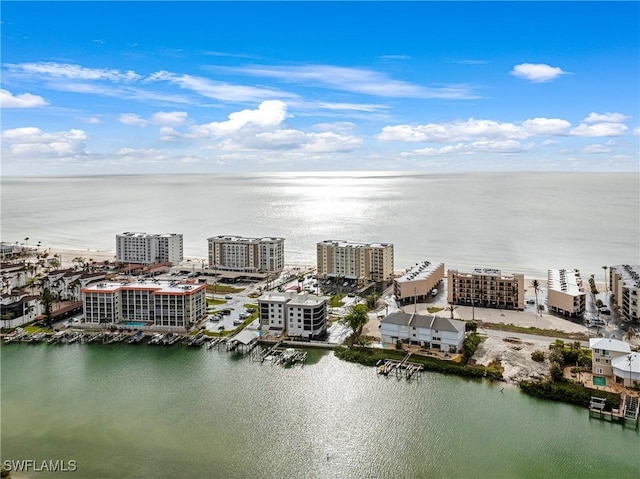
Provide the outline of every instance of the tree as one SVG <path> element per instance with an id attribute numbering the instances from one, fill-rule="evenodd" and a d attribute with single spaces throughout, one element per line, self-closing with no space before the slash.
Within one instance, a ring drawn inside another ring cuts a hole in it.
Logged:
<path id="1" fill-rule="evenodd" d="M 512 294 L 514 298 L 514 309 L 518 309 L 518 300 L 519 290 L 518 286 L 512 286 L 511 291 Z"/>
<path id="2" fill-rule="evenodd" d="M 377 292 L 373 292 L 366 296 L 366 304 L 368 308 L 372 310 L 376 308 L 377 307 L 380 296 Z"/>
<path id="3" fill-rule="evenodd" d="M 453 311 L 459 307 L 452 305 L 454 304 L 450 304 L 445 310 L 450 311 L 451 319 L 454 319 Z"/>
<path id="4" fill-rule="evenodd" d="M 538 293 L 540 286 L 539 281 L 535 279 L 531 282 L 531 286 L 534 290 L 535 295 L 536 313 L 537 315 L 540 314 L 538 303 Z"/>
<path id="5" fill-rule="evenodd" d="M 604 270 L 605 284 L 605 292 L 608 292 L 608 286 L 607 275 L 607 271 L 608 267 L 606 266 L 602 266 L 603 270 Z"/>
<path id="6" fill-rule="evenodd" d="M 368 307 L 364 304 L 357 304 L 355 305 L 351 305 L 348 309 L 348 313 L 341 320 L 342 323 L 350 327 L 354 332 L 352 338 L 353 341 L 361 335 L 363 327 L 368 321 Z"/>
<path id="7" fill-rule="evenodd" d="M 49 288 L 44 288 L 41 297 L 41 303 L 43 304 L 46 321 L 47 325 L 50 326 L 52 322 L 52 305 L 54 298 Z"/>

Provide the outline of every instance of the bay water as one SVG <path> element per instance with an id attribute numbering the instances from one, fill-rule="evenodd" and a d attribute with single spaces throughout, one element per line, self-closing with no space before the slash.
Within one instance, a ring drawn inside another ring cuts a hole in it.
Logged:
<path id="1" fill-rule="evenodd" d="M 36 345 L 15 344 L 2 346 L 2 443 L 2 461 L 22 459 L 76 461 L 76 473 L 24 473 L 13 477 L 144 478 L 490 478 L 637 478 L 640 471 L 640 434 L 637 429 L 589 417 L 587 409 L 528 397 L 514 387 L 428 372 L 410 381 L 376 375 L 375 369 L 340 361 L 331 352 L 311 351 L 306 366 L 285 368 L 269 363 L 251 362 L 247 357 L 225 351 L 139 345 Z"/>

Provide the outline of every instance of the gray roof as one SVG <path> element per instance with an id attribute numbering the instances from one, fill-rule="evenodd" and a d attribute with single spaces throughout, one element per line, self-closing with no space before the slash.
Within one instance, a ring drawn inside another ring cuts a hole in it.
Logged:
<path id="1" fill-rule="evenodd" d="M 453 320 L 429 314 L 421 314 L 400 312 L 396 312 L 389 315 L 381 320 L 381 323 L 394 324 L 419 328 L 430 329 L 442 331 L 457 332 L 464 332 L 465 328 L 465 322 L 458 320 Z"/>

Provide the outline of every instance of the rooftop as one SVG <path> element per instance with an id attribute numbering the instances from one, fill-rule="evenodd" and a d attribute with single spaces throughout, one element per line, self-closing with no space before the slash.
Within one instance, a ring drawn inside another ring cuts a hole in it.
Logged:
<path id="1" fill-rule="evenodd" d="M 620 276 L 621 280 L 625 287 L 632 288 L 640 289 L 640 265 L 632 265 L 625 264 L 619 265 L 612 266 Z"/>
<path id="2" fill-rule="evenodd" d="M 179 294 L 187 293 L 206 288 L 206 284 L 188 284 L 175 281 L 151 280 L 141 280 L 132 282 L 103 282 L 92 284 L 82 289 L 83 292 L 101 293 L 102 292 L 114 292 L 122 290 L 149 290 L 154 292 L 154 294 Z"/>
<path id="3" fill-rule="evenodd" d="M 358 242 L 342 240 L 325 240 L 318 243 L 318 245 L 331 245 L 336 247 L 351 248 L 361 248 L 365 247 L 376 248 L 385 248 L 393 245 L 390 243 L 370 243 Z"/>
<path id="4" fill-rule="evenodd" d="M 443 263 L 439 263 L 435 264 L 425 260 L 421 263 L 417 264 L 405 272 L 401 277 L 397 278 L 396 282 L 402 282 L 425 279 L 429 277 L 443 265 Z"/>
<path id="5" fill-rule="evenodd" d="M 568 271 L 564 269 L 548 269 L 548 289 L 558 291 L 571 295 L 576 296 L 584 294 L 582 282 L 579 271 L 574 270 Z"/>
<path id="6" fill-rule="evenodd" d="M 618 357 L 611 360 L 611 365 L 615 368 L 629 373 L 629 372 L 633 373 L 640 374 L 640 353 L 630 353 L 629 355 L 623 356 Z"/>
<path id="7" fill-rule="evenodd" d="M 627 353 L 631 352 L 629 344 L 625 342 L 613 339 L 607 338 L 591 338 L 589 341 L 589 345 L 590 349 L 601 349 L 611 351 Z"/>
<path id="8" fill-rule="evenodd" d="M 208 237 L 208 241 L 232 242 L 243 243 L 265 242 L 284 241 L 284 238 L 278 237 L 264 237 L 258 238 L 237 236 L 231 235 L 220 235 L 209 238 Z"/>

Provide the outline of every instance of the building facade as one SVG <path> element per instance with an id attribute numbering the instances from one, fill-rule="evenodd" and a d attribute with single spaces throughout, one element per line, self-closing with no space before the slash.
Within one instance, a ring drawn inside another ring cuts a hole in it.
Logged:
<path id="1" fill-rule="evenodd" d="M 550 311 L 567 317 L 579 317 L 583 315 L 586 309 L 586 295 L 584 291 L 583 282 L 578 270 L 569 271 L 564 269 L 548 269 L 548 292 L 547 302 Z"/>
<path id="2" fill-rule="evenodd" d="M 392 243 L 362 243 L 337 240 L 325 240 L 317 244 L 317 276 L 322 279 L 339 277 L 351 280 L 381 282 L 391 281 L 394 273 L 394 248 Z"/>
<path id="3" fill-rule="evenodd" d="M 455 270 L 448 270 L 448 282 L 447 301 L 452 304 L 471 305 L 482 307 L 491 307 L 523 310 L 525 302 L 524 274 L 514 274 L 510 275 L 502 274 L 500 270 L 487 268 L 476 268 L 471 273 L 466 273 Z"/>
<path id="4" fill-rule="evenodd" d="M 389 315 L 381 320 L 381 331 L 382 343 L 390 345 L 396 345 L 398 341 L 420 346 L 424 348 L 437 350 L 449 353 L 461 353 L 465 336 L 465 322 L 459 320 L 444 318 L 429 314 L 407 313 L 400 311 Z"/>
<path id="5" fill-rule="evenodd" d="M 262 328 L 285 333 L 291 337 L 301 337 L 307 339 L 320 339 L 326 334 L 328 318 L 326 297 L 289 292 L 271 293 L 264 294 L 258 298 L 259 316 Z"/>
<path id="6" fill-rule="evenodd" d="M 613 294 L 613 299 L 620 315 L 627 321 L 639 322 L 638 309 L 638 294 L 640 290 L 640 265 L 628 265 L 623 265 L 610 266 L 610 289 Z"/>
<path id="7" fill-rule="evenodd" d="M 247 272 L 251 273 L 260 272 L 276 273 L 284 270 L 284 238 L 269 237 L 259 238 L 251 238 L 236 236 L 221 235 L 208 239 L 208 259 L 210 268 L 228 271 Z"/>
<path id="8" fill-rule="evenodd" d="M 95 284 L 82 288 L 82 293 L 85 322 L 90 323 L 118 323 L 126 321 L 143 321 L 156 326 L 179 328 L 187 328 L 206 317 L 206 284 L 186 284 L 170 281 L 149 280 L 129 283 L 103 282 Z"/>
<path id="9" fill-rule="evenodd" d="M 592 351 L 592 372 L 594 375 L 613 376 L 613 368 L 612 361 L 616 359 L 627 355 L 631 352 L 629 343 L 609 338 L 591 338 L 589 341 L 589 346 Z"/>
<path id="10" fill-rule="evenodd" d="M 147 264 L 166 262 L 177 264 L 183 260 L 183 234 L 153 234 L 130 232 L 126 232 L 121 234 L 116 235 L 116 261 L 122 263 Z"/>
<path id="11" fill-rule="evenodd" d="M 424 261 L 407 270 L 401 277 L 394 279 L 394 293 L 396 300 L 405 303 L 417 301 L 425 301 L 430 295 L 432 290 L 436 289 L 445 276 L 444 267 L 444 263 L 432 263 Z"/>

